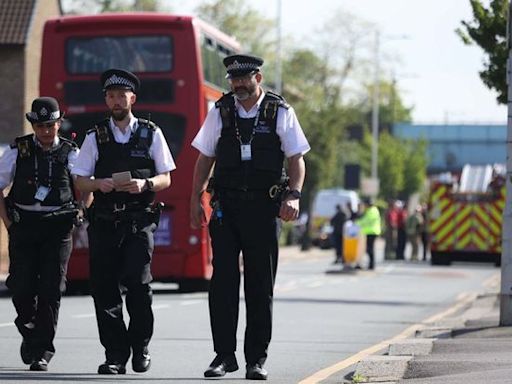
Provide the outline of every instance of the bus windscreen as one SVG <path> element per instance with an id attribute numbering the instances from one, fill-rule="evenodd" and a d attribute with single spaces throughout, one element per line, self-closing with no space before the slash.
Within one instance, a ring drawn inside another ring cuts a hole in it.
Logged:
<path id="1" fill-rule="evenodd" d="M 148 72 L 170 72 L 173 67 L 173 44 L 170 36 L 142 36 L 106 36 L 82 38 L 71 38 L 67 40 L 66 49 L 66 66 L 69 74 L 95 74 L 100 73 L 110 68 L 123 68 L 133 72 L 141 73 Z"/>

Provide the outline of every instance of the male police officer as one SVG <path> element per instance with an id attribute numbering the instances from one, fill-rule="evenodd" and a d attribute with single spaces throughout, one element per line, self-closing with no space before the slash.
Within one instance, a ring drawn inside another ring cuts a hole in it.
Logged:
<path id="1" fill-rule="evenodd" d="M 49 362 L 55 352 L 54 342 L 61 297 L 65 287 L 65 277 L 72 246 L 72 231 L 74 220 L 78 211 L 74 195 L 72 177 L 70 171 L 79 151 L 76 144 L 59 136 L 58 132 L 63 115 L 56 100 L 50 97 L 41 97 L 33 100 L 31 112 L 25 114 L 35 133 L 16 138 L 14 143 L 5 151 L 0 159 L 0 215 L 9 233 L 9 248 L 10 264 L 7 285 L 12 292 L 12 299 L 17 312 L 15 323 L 23 339 L 21 346 L 21 356 L 24 363 L 30 365 L 30 371 L 46 371 Z M 8 198 L 4 199 L 3 190 L 13 182 Z"/>
<path id="2" fill-rule="evenodd" d="M 207 179 L 215 162 L 212 204 L 214 209 L 209 224 L 213 250 L 213 273 L 209 294 L 210 317 L 215 352 L 218 354 L 204 373 L 205 377 L 219 377 L 238 369 L 235 353 L 240 281 L 239 254 L 243 253 L 245 298 L 247 311 L 244 351 L 246 362 L 246 378 L 264 380 L 268 377 L 264 365 L 271 336 L 273 287 L 276 273 L 278 254 L 278 215 L 285 221 L 297 219 L 299 211 L 299 198 L 305 174 L 304 155 L 310 148 L 294 112 L 280 95 L 264 91 L 261 87 L 262 75 L 260 71 L 263 59 L 248 55 L 233 55 L 225 58 L 224 62 L 232 92 L 223 96 L 209 113 L 192 145 L 200 151 L 195 167 L 191 203 L 191 225 L 196 228 L 206 224 L 207 220 L 201 203 L 201 195 L 206 188 Z M 283 161 L 286 156 L 288 164 L 289 190 L 283 197 L 281 192 L 284 188 L 282 177 Z"/>
<path id="3" fill-rule="evenodd" d="M 89 236 L 91 287 L 95 305 L 100 340 L 105 349 L 106 361 L 98 367 L 98 374 L 126 374 L 126 364 L 132 351 L 132 369 L 137 372 L 146 372 L 150 367 L 150 357 L 148 347 L 153 331 L 152 294 L 149 284 L 151 280 L 150 265 L 154 244 L 153 233 L 157 226 L 159 212 L 152 207 L 155 193 L 170 186 L 170 171 L 175 170 L 175 164 L 161 129 L 151 122 L 134 117 L 132 111 L 140 81 L 133 73 L 120 69 L 110 69 L 101 74 L 101 82 L 105 95 L 105 101 L 111 113 L 111 118 L 101 122 L 88 132 L 73 172 L 77 176 L 77 186 L 80 190 L 94 193 L 94 202 L 90 210 Z M 120 285 L 126 287 L 126 305 L 131 320 L 127 329 L 123 319 L 123 304 Z"/>

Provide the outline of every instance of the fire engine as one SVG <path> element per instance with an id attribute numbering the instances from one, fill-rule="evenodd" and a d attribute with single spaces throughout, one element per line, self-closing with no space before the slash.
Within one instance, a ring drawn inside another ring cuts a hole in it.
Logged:
<path id="1" fill-rule="evenodd" d="M 431 265 L 449 265 L 453 261 L 484 261 L 493 262 L 498 267 L 501 262 L 502 221 L 505 204 L 505 167 L 501 165 L 492 165 L 479 166 L 465 165 L 459 179 L 450 174 L 441 175 L 431 182 L 428 205 L 429 211 L 427 226 L 430 236 Z"/>

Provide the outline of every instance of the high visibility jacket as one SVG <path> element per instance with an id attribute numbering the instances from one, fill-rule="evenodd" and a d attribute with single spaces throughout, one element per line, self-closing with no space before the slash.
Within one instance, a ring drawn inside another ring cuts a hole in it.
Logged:
<path id="1" fill-rule="evenodd" d="M 366 235 L 381 235 L 381 220 L 379 211 L 376 206 L 370 206 L 365 210 L 363 214 L 356 222 L 361 228 L 362 233 Z"/>

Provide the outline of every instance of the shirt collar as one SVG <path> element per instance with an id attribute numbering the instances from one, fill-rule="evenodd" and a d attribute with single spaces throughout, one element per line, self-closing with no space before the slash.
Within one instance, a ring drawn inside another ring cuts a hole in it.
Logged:
<path id="1" fill-rule="evenodd" d="M 130 114 L 130 121 L 128 125 L 130 132 L 132 132 L 132 133 L 136 131 L 138 124 L 137 125 L 138 119 L 132 114 Z M 122 131 L 121 130 L 116 124 L 115 120 L 111 117 L 110 118 L 110 126 L 113 130 L 114 128 L 120 131 Z"/>
<path id="2" fill-rule="evenodd" d="M 254 112 L 258 110 L 262 102 L 265 95 L 265 93 L 262 88 L 261 90 L 261 94 L 254 106 L 248 111 L 247 110 L 247 114 L 249 114 L 254 111 Z M 237 109 L 245 109 L 235 96 L 235 105 Z"/>
<path id="3" fill-rule="evenodd" d="M 60 141 L 59 137 L 60 136 L 56 135 L 53 142 L 52 147 L 53 148 L 54 148 L 59 145 Z M 42 147 L 40 143 L 35 134 L 34 134 L 33 138 L 35 143 L 37 146 Z"/>

